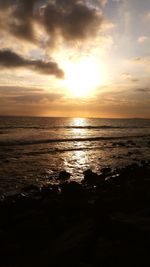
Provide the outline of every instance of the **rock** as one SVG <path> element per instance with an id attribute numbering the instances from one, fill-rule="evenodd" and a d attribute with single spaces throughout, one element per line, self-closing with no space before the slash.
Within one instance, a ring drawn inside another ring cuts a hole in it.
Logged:
<path id="1" fill-rule="evenodd" d="M 62 194 L 64 194 L 64 195 L 72 198 L 73 197 L 78 198 L 83 192 L 82 186 L 78 183 L 74 181 L 69 182 L 71 183 L 67 183 L 63 184 L 61 190 Z"/>
<path id="2" fill-rule="evenodd" d="M 70 178 L 71 174 L 69 172 L 65 171 L 61 171 L 59 174 L 59 179 L 62 180 L 68 180 Z"/>
<path id="3" fill-rule="evenodd" d="M 59 194 L 59 190 L 60 190 L 59 186 L 55 185 L 51 186 L 53 185 L 49 186 L 43 186 L 41 189 L 41 194 L 44 196 L 57 196 Z"/>
<path id="4" fill-rule="evenodd" d="M 30 185 L 29 185 L 23 188 L 22 191 L 26 193 L 37 192 L 41 191 L 40 190 L 38 186 L 32 184 Z"/>
<path id="5" fill-rule="evenodd" d="M 45 266 L 43 267 L 54 266 L 67 266 L 65 267 L 72 266 L 80 266 L 80 262 L 84 259 L 88 260 L 89 261 L 91 255 L 92 254 L 87 252 L 91 252 L 91 247 L 93 243 L 93 221 L 92 219 L 88 219 L 86 220 L 80 221 L 77 223 L 75 223 L 65 230 L 61 235 L 57 237 L 53 243 L 53 247 L 47 247 L 47 249 L 41 253 L 39 262 L 39 266 Z"/>
<path id="6" fill-rule="evenodd" d="M 83 182 L 87 182 L 85 183 L 93 185 L 91 184 L 97 184 L 99 179 L 99 177 L 97 173 L 94 173 L 91 169 L 87 169 L 89 170 L 84 171 L 84 178 Z"/>
<path id="7" fill-rule="evenodd" d="M 101 169 L 101 172 L 107 174 L 111 173 L 111 171 L 112 171 L 110 167 L 105 167 Z"/>
<path id="8" fill-rule="evenodd" d="M 65 267 L 74 266 L 82 267 L 103 266 L 120 266 L 124 267 L 128 266 L 146 266 L 149 261 L 150 233 L 149 220 L 150 222 L 150 209 L 149 205 L 150 201 L 150 161 L 143 160 L 137 164 L 133 164 L 120 169 L 119 167 L 115 169 L 103 168 L 99 176 L 91 170 L 84 171 L 84 180 L 85 184 L 81 185 L 74 181 L 70 182 L 64 179 L 59 185 L 54 185 L 44 186 L 36 193 L 37 187 L 33 185 L 25 186 L 23 194 L 1 197 L 0 206 L 0 212 L 1 216 L 0 225 L 0 240 L 1 249 L 0 266 L 47 267 L 54 267 L 64 265 Z"/>

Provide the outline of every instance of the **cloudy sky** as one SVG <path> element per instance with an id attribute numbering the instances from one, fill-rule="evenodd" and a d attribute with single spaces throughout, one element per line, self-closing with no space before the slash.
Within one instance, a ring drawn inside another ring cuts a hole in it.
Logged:
<path id="1" fill-rule="evenodd" d="M 150 0 L 49 0 L 0 0 L 0 115 L 23 115 L 46 116 L 65 116 L 88 117 L 133 117 L 150 118 L 150 7 Z"/>

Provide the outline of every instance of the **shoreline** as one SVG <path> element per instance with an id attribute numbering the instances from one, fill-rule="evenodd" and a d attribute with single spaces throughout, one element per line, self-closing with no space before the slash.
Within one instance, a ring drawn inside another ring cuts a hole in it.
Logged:
<path id="1" fill-rule="evenodd" d="M 0 227 L 1 253 L 0 262 L 0 266 L 11 267 L 21 266 L 25 267 L 30 266 L 74 266 L 90 267 L 97 266 L 133 266 L 141 264 L 140 266 L 146 266 L 150 261 L 149 257 L 150 241 L 150 193 L 150 161 L 142 161 L 138 164 L 133 164 L 121 169 L 102 168 L 100 176 L 90 170 L 84 171 L 84 179 L 81 185 L 76 182 L 68 182 L 69 174 L 65 171 L 59 174 L 63 182 L 59 185 L 44 186 L 40 188 L 34 185 L 30 185 L 24 188 L 21 193 L 13 196 L 6 197 L 2 197 L 0 203 L 0 212 L 1 216 Z"/>

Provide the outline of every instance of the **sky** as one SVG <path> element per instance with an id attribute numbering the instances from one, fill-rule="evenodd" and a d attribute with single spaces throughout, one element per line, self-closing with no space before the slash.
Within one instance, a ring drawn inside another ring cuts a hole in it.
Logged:
<path id="1" fill-rule="evenodd" d="M 150 4 L 150 0 L 29 0 L 0 0 L 0 115 L 37 116 L 89 117 L 114 118 L 150 118 Z"/>

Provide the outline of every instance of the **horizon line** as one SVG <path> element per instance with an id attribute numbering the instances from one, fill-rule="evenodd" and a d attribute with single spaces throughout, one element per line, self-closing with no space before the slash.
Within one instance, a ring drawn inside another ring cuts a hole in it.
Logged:
<path id="1" fill-rule="evenodd" d="M 150 117 L 92 117 L 76 116 L 52 116 L 36 115 L 1 115 L 0 113 L 0 117 L 22 117 L 37 118 L 78 118 L 82 119 L 80 118 L 85 119 L 130 119 L 128 120 L 132 119 L 136 119 L 141 120 L 139 119 L 148 120 L 150 119 Z"/>

